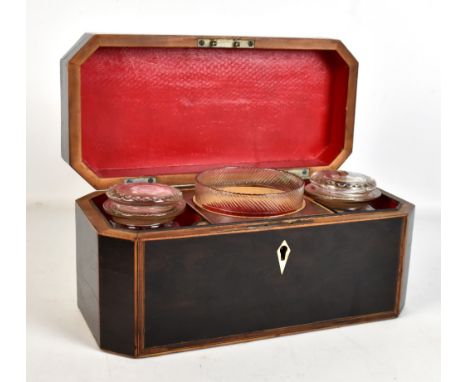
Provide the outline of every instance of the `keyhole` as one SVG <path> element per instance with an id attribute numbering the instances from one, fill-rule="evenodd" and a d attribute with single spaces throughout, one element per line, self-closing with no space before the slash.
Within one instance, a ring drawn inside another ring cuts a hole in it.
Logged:
<path id="1" fill-rule="evenodd" d="M 281 261 L 284 261 L 286 257 L 287 249 L 287 247 L 286 246 L 282 246 L 280 249 L 280 255 Z"/>

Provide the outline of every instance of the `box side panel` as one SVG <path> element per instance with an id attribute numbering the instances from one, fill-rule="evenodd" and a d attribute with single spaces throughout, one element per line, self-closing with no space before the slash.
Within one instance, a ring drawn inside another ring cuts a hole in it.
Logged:
<path id="1" fill-rule="evenodd" d="M 402 218 L 389 219 L 217 236 L 146 242 L 144 260 L 145 265 L 144 282 L 144 348 L 162 347 L 235 335 L 352 317 L 378 314 L 384 312 L 394 312 L 399 265 Z M 282 275 L 279 259 L 282 254 L 288 258 Z M 288 249 L 278 253 L 278 249 L 286 243 Z"/>
<path id="2" fill-rule="evenodd" d="M 99 345 L 100 341 L 99 308 L 99 286 L 98 263 L 98 235 L 94 228 L 90 223 L 81 208 L 76 203 L 76 255 L 77 277 L 77 294 L 78 306 L 84 317 L 94 337 Z"/>
<path id="3" fill-rule="evenodd" d="M 135 355 L 135 349 L 134 288 L 134 242 L 132 241 L 100 236 L 99 239 L 99 267 L 100 271 L 99 278 L 100 304 L 101 347 L 106 350 L 129 355 Z"/>
<path id="4" fill-rule="evenodd" d="M 402 274 L 400 294 L 400 300 L 399 311 L 401 311 L 404 307 L 406 299 L 407 288 L 409 272 L 409 268 L 411 253 L 411 248 L 413 231 L 414 219 L 415 211 L 414 206 L 407 218 L 406 227 L 404 252 Z"/>

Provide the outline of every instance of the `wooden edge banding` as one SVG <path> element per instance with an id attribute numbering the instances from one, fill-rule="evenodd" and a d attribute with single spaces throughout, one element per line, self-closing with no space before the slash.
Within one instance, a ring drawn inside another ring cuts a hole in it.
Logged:
<path id="1" fill-rule="evenodd" d="M 399 210 L 403 212 L 407 215 L 414 210 L 415 205 L 411 203 L 399 197 L 398 197 L 391 193 L 383 190 L 381 190 L 383 194 L 384 194 L 388 197 L 395 200 L 396 201 L 400 204 Z"/>
<path id="2" fill-rule="evenodd" d="M 396 284 L 396 289 L 395 304 L 394 308 L 395 314 L 399 315 L 400 311 L 401 289 L 402 280 L 404 263 L 404 259 L 406 247 L 406 242 L 407 226 L 408 218 L 409 217 L 405 216 L 402 221 L 402 225 L 401 230 L 399 252 L 400 250 L 399 261 Z"/>
<path id="3" fill-rule="evenodd" d="M 70 108 L 69 107 L 69 70 L 68 65 L 71 57 L 73 57 L 87 42 L 92 36 L 91 34 L 84 34 L 60 60 L 60 83 L 61 87 L 60 91 L 61 101 L 61 154 L 63 159 L 70 164 L 70 140 L 69 117 Z"/>
<path id="4" fill-rule="evenodd" d="M 144 241 L 157 240 L 167 240 L 183 238 L 243 233 L 282 230 L 318 226 L 378 220 L 397 218 L 406 216 L 401 211 L 389 211 L 387 212 L 380 212 L 370 213 L 363 217 L 364 214 L 334 215 L 324 215 L 319 217 L 286 219 L 268 222 L 263 221 L 248 223 L 240 223 L 220 225 L 204 226 L 184 229 L 176 231 L 144 232 L 140 233 L 139 238 Z"/>
<path id="5" fill-rule="evenodd" d="M 85 214 L 92 225 L 100 236 L 112 237 L 127 240 L 136 240 L 138 234 L 135 232 L 120 229 L 116 229 L 112 227 L 107 219 L 101 212 L 93 202 L 92 204 L 92 199 L 97 196 L 102 194 L 104 192 L 96 191 L 77 200 L 76 202 Z"/>
<path id="6" fill-rule="evenodd" d="M 100 35 L 95 34 L 91 34 L 89 38 L 86 42 L 70 59 L 68 64 L 74 64 L 79 66 L 83 63 L 98 49 L 100 45 L 99 41 Z"/>
<path id="7" fill-rule="evenodd" d="M 388 194 L 393 198 L 401 203 L 401 209 L 405 214 L 403 218 L 403 222 L 401 230 L 400 251 L 399 265 L 398 274 L 396 295 L 395 304 L 395 311 L 398 316 L 401 312 L 402 308 L 401 303 L 404 294 L 403 285 L 405 273 L 409 270 L 404 268 L 407 261 L 406 256 L 410 255 L 408 248 L 410 244 L 408 240 L 408 236 L 412 235 L 411 226 L 411 220 L 415 210 L 415 206 L 412 204 L 394 196 L 395 195 Z"/>
<path id="8" fill-rule="evenodd" d="M 144 295 L 145 291 L 144 284 L 144 251 L 145 249 L 144 242 L 137 240 L 135 244 L 135 256 L 136 260 L 135 271 L 135 284 L 136 288 L 135 309 L 135 332 L 136 354 L 138 356 L 140 355 L 144 347 Z"/>
<path id="9" fill-rule="evenodd" d="M 103 189 L 124 181 L 126 177 L 102 178 L 87 166 L 82 157 L 81 136 L 81 103 L 80 80 L 80 66 L 100 47 L 167 47 L 196 48 L 198 39 L 202 38 L 221 39 L 251 39 L 255 41 L 255 49 L 311 50 L 315 49 L 322 50 L 336 50 L 350 67 L 346 119 L 345 147 L 330 165 L 322 168 L 337 168 L 345 161 L 352 151 L 356 90 L 357 68 L 357 61 L 339 40 L 329 39 L 281 38 L 234 36 L 183 36 L 141 35 L 96 34 L 94 35 L 86 35 L 86 39 L 73 54 L 67 55 L 62 59 L 68 62 L 68 109 L 69 148 L 68 157 L 70 165 L 90 184 L 97 189 Z M 193 183 L 197 173 L 187 173 L 185 174 L 166 175 L 148 174 L 146 176 L 156 176 L 159 182 L 171 185 Z"/>
<path id="10" fill-rule="evenodd" d="M 320 169 L 338 169 L 346 160 L 350 155 L 351 153 L 351 148 L 349 147 L 344 147 L 338 155 L 332 162 L 329 166 L 324 166 Z M 317 167 L 316 170 L 318 170 Z M 352 141 L 352 136 L 351 139 Z"/>
<path id="11" fill-rule="evenodd" d="M 409 274 L 409 270 L 411 253 L 411 246 L 413 230 L 414 223 L 415 205 L 408 205 L 408 213 L 405 218 L 405 222 L 404 241 L 402 247 L 402 255 L 401 259 L 402 265 L 401 272 L 400 285 L 398 305 L 398 314 L 400 314 L 403 309 L 406 300 L 407 286 Z"/>
<path id="12" fill-rule="evenodd" d="M 69 142 L 69 162 L 72 168 L 81 175 L 81 174 L 77 166 L 81 161 L 81 117 L 80 86 L 80 69 L 75 65 L 68 63 L 68 107 L 69 111 L 68 116 Z"/>
<path id="13" fill-rule="evenodd" d="M 354 324 L 370 322 L 397 317 L 394 311 L 387 312 L 377 313 L 366 315 L 343 318 L 301 325 L 271 329 L 241 334 L 218 338 L 201 340 L 189 342 L 180 343 L 168 346 L 161 346 L 146 348 L 141 351 L 140 356 L 143 357 L 166 354 L 196 349 L 201 349 L 223 345 L 247 342 L 255 340 L 272 338 L 286 335 L 302 333 L 315 330 L 326 329 Z"/>
<path id="14" fill-rule="evenodd" d="M 358 61 L 340 40 L 336 40 L 336 50 L 345 61 L 351 69 L 357 70 L 358 65 Z"/>
<path id="15" fill-rule="evenodd" d="M 95 40 L 90 44 L 92 47 L 95 42 L 98 46 L 109 47 L 119 47 L 123 46 L 134 47 L 198 47 L 198 39 L 230 39 L 255 40 L 255 49 L 309 49 L 338 50 L 343 44 L 337 39 L 305 38 L 263 37 L 247 36 L 212 36 L 165 35 L 111 34 L 94 34 Z M 88 46 L 87 53 L 91 50 Z"/>
<path id="16" fill-rule="evenodd" d="M 354 133 L 355 113 L 357 92 L 358 62 L 341 41 L 337 42 L 336 50 L 348 66 L 349 70 L 346 108 L 345 125 L 345 139 L 343 149 L 328 167 L 335 169 L 339 168 L 352 153 Z"/>
<path id="17" fill-rule="evenodd" d="M 358 63 L 353 57 L 354 63 L 348 63 L 349 68 L 348 89 L 347 103 L 346 107 L 347 109 L 345 125 L 346 123 L 345 142 L 344 148 L 348 151 L 348 155 L 352 152 L 354 132 L 355 116 L 357 93 L 358 69 Z"/>

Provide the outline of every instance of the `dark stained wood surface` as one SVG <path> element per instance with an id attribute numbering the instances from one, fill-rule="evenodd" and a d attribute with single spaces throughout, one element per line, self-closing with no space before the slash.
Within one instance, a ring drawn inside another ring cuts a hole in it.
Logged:
<path id="1" fill-rule="evenodd" d="M 134 231 L 112 228 L 107 219 L 93 203 L 93 198 L 101 196 L 103 192 L 96 192 L 77 200 L 77 255 L 79 306 L 97 341 L 103 350 L 132 357 L 140 357 L 272 337 L 312 330 L 396 317 L 404 301 L 409 258 L 412 220 L 405 221 L 414 211 L 413 205 L 388 193 L 385 194 L 400 203 L 397 208 L 362 213 L 338 214 L 307 219 L 285 219 L 281 221 L 262 221 L 244 224 L 212 225 L 160 231 Z M 206 306 L 191 316 L 190 304 L 194 302 L 209 304 L 222 302 L 212 298 L 221 285 L 226 296 L 224 309 L 242 308 L 247 314 L 236 321 L 229 317 L 227 326 L 223 326 L 218 311 L 210 317 L 213 328 L 197 328 L 206 313 Z M 306 311 L 309 283 L 322 290 L 337 277 L 345 277 L 343 281 L 354 283 L 358 299 L 350 304 L 350 289 L 328 289 L 324 292 L 333 294 L 327 299 L 335 303 L 335 312 L 322 300 L 319 312 Z M 269 245 L 285 237 L 293 250 L 281 280 L 286 280 L 294 268 L 303 274 L 285 289 L 275 285 L 275 272 L 279 272 L 279 266 Z M 283 292 L 286 305 L 278 314 L 273 314 L 270 322 L 261 321 L 258 310 L 252 309 L 248 299 L 242 302 L 234 295 L 243 287 L 252 290 L 252 295 L 267 305 L 267 312 L 274 313 L 264 294 L 274 292 L 270 298 L 278 298 Z M 238 261 L 250 261 L 253 249 L 254 268 L 242 275 Z M 375 237 L 367 249 L 353 242 L 353 237 Z M 156 317 L 147 317 L 146 303 L 164 311 Z M 197 288 L 183 288 L 204 274 L 205 283 Z M 147 288 L 154 297 L 162 292 L 157 282 L 163 282 L 163 299 L 156 299 L 146 296 Z M 333 260 L 339 265 L 327 273 L 323 265 Z M 167 330 L 160 336 L 161 323 L 179 327 Z M 229 268 L 238 270 L 236 278 L 229 278 Z M 295 300 L 294 293 L 303 293 L 304 300 Z M 374 278 L 383 269 L 383 279 Z M 365 294 L 366 283 L 371 286 L 369 294 Z M 367 258 L 374 249 L 378 255 Z M 264 253 L 272 255 L 266 263 Z M 175 303 L 183 311 L 174 311 Z M 190 320 L 193 327 L 184 327 Z M 292 264 L 304 262 L 299 268 Z M 368 227 L 356 231 L 353 227 Z M 230 258 L 235 260 L 226 262 L 220 260 Z M 378 290 L 373 287 L 383 282 Z M 102 288 L 96 288 L 97 279 Z M 101 261 L 95 260 L 98 252 Z M 209 330 L 221 331 L 210 334 Z M 360 252 L 353 256 L 353 250 Z M 101 306 L 100 318 L 98 300 Z"/>
<path id="2" fill-rule="evenodd" d="M 144 296 L 145 311 L 144 322 L 145 332 L 144 347 L 161 346 L 183 342 L 200 340 L 337 319 L 393 311 L 395 303 L 402 218 L 277 231 L 151 242 L 145 243 Z M 283 275 L 281 276 L 276 251 L 284 239 L 288 242 L 291 252 Z"/>
<path id="3" fill-rule="evenodd" d="M 302 325 L 291 326 L 283 328 L 277 328 L 264 330 L 218 338 L 181 343 L 163 346 L 158 346 L 141 349 L 138 355 L 140 357 L 154 356 L 196 349 L 203 349 L 216 346 L 248 342 L 262 339 L 266 339 L 318 330 L 334 328 L 350 325 L 365 323 L 370 323 L 375 321 L 396 318 L 397 314 L 393 311 L 373 314 L 318 322 Z"/>
<path id="4" fill-rule="evenodd" d="M 406 219 L 405 235 L 404 240 L 404 247 L 402 250 L 402 257 L 403 255 L 402 263 L 402 267 L 401 284 L 399 296 L 400 297 L 399 306 L 399 313 L 403 309 L 405 304 L 408 284 L 409 272 L 411 253 L 411 248 L 413 232 L 414 220 L 415 212 L 414 207 Z"/>
<path id="5" fill-rule="evenodd" d="M 404 306 L 408 276 L 414 208 L 411 204 L 386 193 L 401 204 L 396 208 L 369 212 L 344 213 L 318 217 L 296 218 L 233 224 L 203 226 L 161 231 L 133 231 L 114 228 L 93 202 L 93 198 L 103 193 L 95 192 L 76 201 L 78 305 L 96 340 L 103 350 L 130 356 L 144 356 L 245 341 L 381 319 L 396 317 Z M 75 170 L 98 189 L 120 182 L 123 178 L 98 178 L 81 159 L 80 102 L 80 66 L 99 46 L 160 47 L 196 47 L 198 36 L 95 35 L 85 35 L 62 60 L 62 154 Z M 343 150 L 329 167 L 336 168 L 350 155 L 352 149 L 358 63 L 343 44 L 337 40 L 323 39 L 250 38 L 255 40 L 255 49 L 319 49 L 336 50 L 349 65 L 345 143 Z M 292 250 L 283 276 L 279 274 L 276 249 L 285 238 Z M 172 184 L 193 184 L 195 173 L 157 177 L 159 181 Z"/>
<path id="6" fill-rule="evenodd" d="M 99 239 L 99 259 L 100 315 L 101 337 L 101 348 L 129 355 L 134 355 L 136 346 L 135 340 L 134 297 L 134 241 L 105 237 L 100 236 Z"/>
<path id="7" fill-rule="evenodd" d="M 77 300 L 78 306 L 85 320 L 98 344 L 100 343 L 99 301 L 99 263 L 98 258 L 99 254 L 98 241 L 98 234 L 77 203 L 75 210 L 76 216 L 76 250 L 77 284 Z"/>

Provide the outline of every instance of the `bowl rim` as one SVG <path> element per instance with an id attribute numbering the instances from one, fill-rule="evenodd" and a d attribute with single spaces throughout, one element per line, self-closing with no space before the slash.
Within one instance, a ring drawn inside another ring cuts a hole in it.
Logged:
<path id="1" fill-rule="evenodd" d="M 303 179 L 296 175 L 290 172 L 284 170 L 278 169 L 257 167 L 247 166 L 228 166 L 224 167 L 218 167 L 210 169 L 205 170 L 197 174 L 195 178 L 196 183 L 195 186 L 199 184 L 212 190 L 228 195 L 237 195 L 235 196 L 244 195 L 253 196 L 259 198 L 263 198 L 268 196 L 277 195 L 281 194 L 282 195 L 298 191 L 302 188 L 304 190 L 305 183 Z M 209 185 L 201 181 L 199 177 L 208 172 L 223 170 L 227 169 L 256 170 L 260 170 L 271 171 L 281 173 L 291 178 L 292 179 L 296 179 L 300 181 L 300 185 L 296 188 L 287 191 L 283 190 L 279 190 L 280 192 L 260 194 L 244 192 L 237 192 L 227 191 L 217 187 Z"/>

